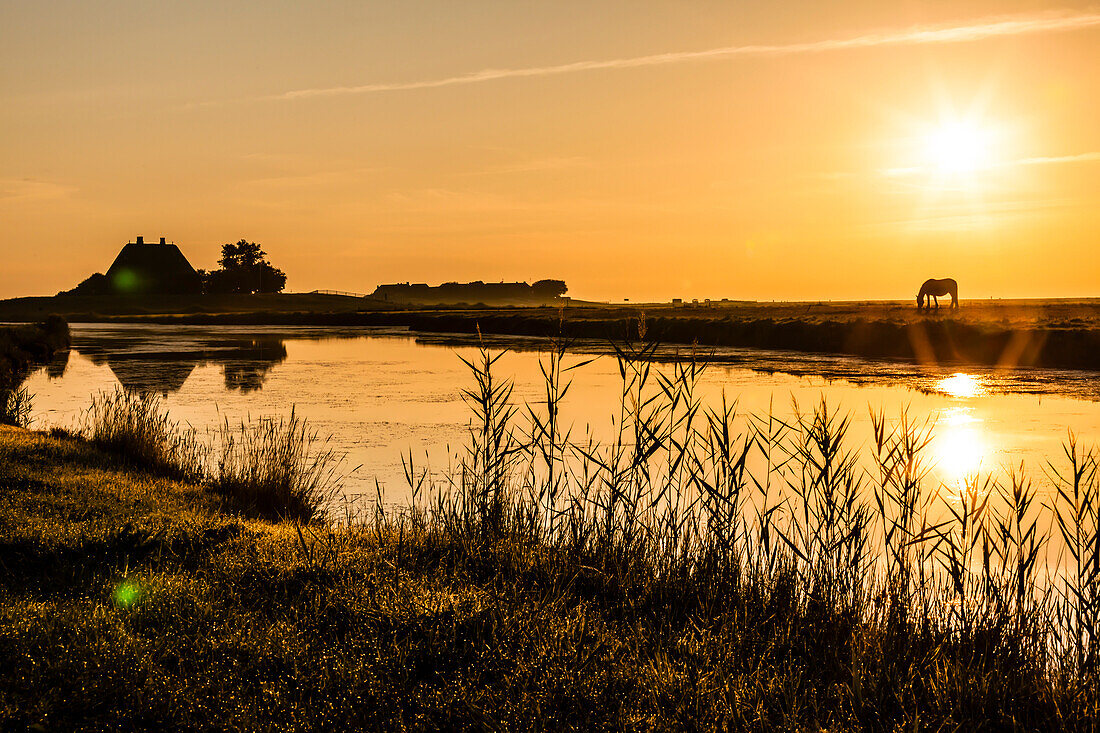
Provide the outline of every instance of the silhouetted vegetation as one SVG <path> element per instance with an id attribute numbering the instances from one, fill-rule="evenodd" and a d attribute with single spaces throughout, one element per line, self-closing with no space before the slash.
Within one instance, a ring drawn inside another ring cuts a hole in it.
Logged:
<path id="1" fill-rule="evenodd" d="M 1100 721 L 1098 617 L 1100 613 L 1100 486 L 1096 451 L 1070 441 L 1052 473 L 1049 500 L 1019 471 L 1001 478 L 972 476 L 951 496 L 929 485 L 926 448 L 935 426 L 875 413 L 873 445 L 857 447 L 848 435 L 848 417 L 822 404 L 785 422 L 772 415 L 739 416 L 735 403 L 702 404 L 696 389 L 704 364 L 687 359 L 661 372 L 652 364 L 652 344 L 619 349 L 622 398 L 616 436 L 601 445 L 573 435 L 557 418 L 575 363 L 559 340 L 543 362 L 545 397 L 518 405 L 489 352 L 469 364 L 474 378 L 466 394 L 474 416 L 467 448 L 455 470 L 435 474 L 406 463 L 414 501 L 404 512 L 378 506 L 337 526 L 247 523 L 218 514 L 217 494 L 118 469 L 112 459 L 70 438 L 0 431 L 0 481 L 9 499 L 0 506 L 0 655 L 9 662 L 0 680 L 3 726 L 46 724 L 65 728 L 486 729 L 711 729 L 794 730 L 1093 729 Z M 1050 518 L 1065 551 L 1053 577 L 1046 574 Z M 869 471 L 856 458 L 868 450 Z"/>
<path id="2" fill-rule="evenodd" d="M 69 348 L 70 334 L 67 322 L 56 316 L 51 316 L 42 323 L 28 326 L 10 326 L 0 327 L 0 424 L 25 425 L 29 423 L 32 397 L 20 384 L 33 366 L 46 364 L 55 353 Z"/>
<path id="3" fill-rule="evenodd" d="M 403 283 L 379 285 L 372 294 L 371 298 L 388 303 L 399 304 L 438 305 L 475 304 L 507 305 L 554 304 L 568 291 L 564 281 L 544 279 L 530 285 L 525 282 L 511 282 L 489 283 L 478 281 L 465 283 L 447 282 L 437 286 L 430 286 L 424 283 Z"/>
<path id="4" fill-rule="evenodd" d="M 286 282 L 286 274 L 267 261 L 266 254 L 258 244 L 241 239 L 236 243 L 227 243 L 222 245 L 222 253 L 219 261 L 220 269 L 208 272 L 199 270 L 199 274 L 202 279 L 204 292 L 208 294 L 227 294 L 278 293 L 284 289 Z"/>

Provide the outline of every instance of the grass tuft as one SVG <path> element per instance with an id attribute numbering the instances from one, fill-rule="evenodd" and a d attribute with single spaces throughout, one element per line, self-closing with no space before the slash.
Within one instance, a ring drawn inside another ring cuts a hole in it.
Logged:
<path id="1" fill-rule="evenodd" d="M 326 510 L 340 490 L 342 456 L 321 439 L 293 409 L 287 417 L 264 417 L 250 424 L 243 422 L 235 429 L 225 422 L 217 434 L 217 455 L 208 472 L 210 485 L 213 490 L 253 513 L 268 518 L 310 522 L 323 519 Z"/>
<path id="2" fill-rule="evenodd" d="M 29 393 L 25 386 L 20 386 L 14 388 L 0 387 L 0 424 L 9 425 L 26 428 L 31 422 L 33 395 Z"/>
<path id="3" fill-rule="evenodd" d="M 210 490 L 228 499 L 233 507 L 253 516 L 309 522 L 323 519 L 335 495 L 339 493 L 342 483 L 342 456 L 321 439 L 293 409 L 288 417 L 265 417 L 233 428 L 227 421 L 214 433 L 212 441 L 203 440 L 194 430 L 172 421 L 159 395 L 119 390 L 99 393 L 81 419 L 80 434 L 97 447 L 123 458 L 132 465 L 173 478 L 201 483 Z"/>
<path id="4" fill-rule="evenodd" d="M 135 393 L 118 388 L 113 392 L 100 392 L 94 397 L 91 405 L 81 416 L 80 433 L 97 447 L 120 456 L 132 464 L 176 478 L 199 480 L 204 474 L 205 452 L 193 430 L 181 428 L 176 422 L 170 419 L 160 397 L 153 393 Z"/>

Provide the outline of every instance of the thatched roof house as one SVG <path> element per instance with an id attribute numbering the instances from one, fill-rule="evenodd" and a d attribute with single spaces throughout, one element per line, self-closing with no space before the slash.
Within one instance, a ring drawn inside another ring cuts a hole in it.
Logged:
<path id="1" fill-rule="evenodd" d="M 87 278 L 76 287 L 58 295 L 85 296 L 166 294 L 201 294 L 203 289 L 201 278 L 174 243 L 167 243 L 163 236 L 157 244 L 145 243 L 143 237 L 139 236 L 136 241 L 126 244 L 117 256 L 106 274 L 96 273 Z"/>
<path id="2" fill-rule="evenodd" d="M 138 236 L 136 242 L 126 243 L 105 275 L 111 292 L 123 294 L 168 293 L 202 293 L 202 284 L 199 275 L 174 243 L 169 243 L 162 237 L 158 243 L 145 243 L 142 236 Z"/>

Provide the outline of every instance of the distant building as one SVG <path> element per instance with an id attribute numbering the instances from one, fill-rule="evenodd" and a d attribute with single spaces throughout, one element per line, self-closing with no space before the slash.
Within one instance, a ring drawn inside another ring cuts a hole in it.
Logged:
<path id="1" fill-rule="evenodd" d="M 71 295 L 114 295 L 185 294 L 201 294 L 203 289 L 201 278 L 176 245 L 161 237 L 158 243 L 146 243 L 141 235 L 133 242 L 127 243 L 119 253 L 105 275 L 96 273 L 67 293 Z"/>
<path id="2" fill-rule="evenodd" d="M 424 283 L 400 283 L 379 285 L 371 296 L 377 299 L 393 303 L 423 305 L 448 305 L 463 304 L 510 305 L 561 304 L 561 298 L 568 289 L 562 280 L 541 280 L 529 285 L 525 282 L 497 283 L 487 283 L 480 281 L 466 283 L 448 282 L 435 287 Z"/>

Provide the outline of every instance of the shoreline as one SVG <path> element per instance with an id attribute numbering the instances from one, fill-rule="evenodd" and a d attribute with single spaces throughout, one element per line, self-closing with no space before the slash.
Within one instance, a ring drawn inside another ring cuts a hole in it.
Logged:
<path id="1" fill-rule="evenodd" d="M 604 306 L 457 308 L 389 308 L 353 297 L 304 295 L 240 297 L 199 302 L 168 298 L 156 302 L 102 301 L 98 310 L 89 310 L 89 298 L 38 299 L 32 310 L 39 321 L 51 307 L 72 323 L 150 323 L 168 325 L 284 325 L 400 327 L 415 333 L 464 334 L 580 338 L 618 341 L 653 340 L 670 345 L 752 348 L 850 356 L 933 365 L 956 364 L 1007 368 L 1036 367 L 1100 371 L 1100 299 L 993 301 L 964 301 L 958 310 L 918 311 L 912 303 L 892 302 L 804 303 L 719 303 L 706 307 L 617 305 Z M 0 320 L 32 315 L 12 300 L 0 302 Z"/>

